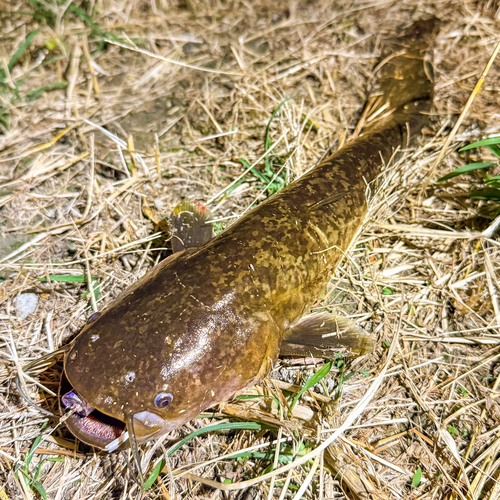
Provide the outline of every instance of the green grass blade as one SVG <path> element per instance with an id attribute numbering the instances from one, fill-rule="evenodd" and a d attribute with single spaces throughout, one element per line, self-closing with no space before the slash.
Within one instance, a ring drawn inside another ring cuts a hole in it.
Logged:
<path id="1" fill-rule="evenodd" d="M 167 456 L 170 456 L 195 437 L 210 432 L 215 432 L 225 430 L 259 430 L 272 428 L 270 426 L 253 422 L 231 422 L 229 423 L 225 423 L 210 425 L 197 430 L 188 435 L 170 448 L 167 452 Z"/>
<path id="2" fill-rule="evenodd" d="M 307 446 L 302 442 L 300 445 L 299 450 L 295 452 L 292 446 L 285 445 L 280 448 L 280 453 L 278 457 L 279 462 L 283 463 L 287 463 L 293 461 L 298 457 L 302 457 L 311 451 L 311 447 Z M 276 452 L 276 447 L 266 452 L 242 452 L 238 454 L 232 455 L 231 458 L 261 459 L 272 460 Z M 269 469 L 273 471 L 273 464 L 270 464 Z"/>
<path id="3" fill-rule="evenodd" d="M 270 132 L 271 124 L 283 105 L 288 101 L 293 98 L 289 97 L 280 102 L 278 106 L 274 109 L 267 124 L 265 134 L 264 145 L 265 153 L 269 150 L 272 145 L 272 141 L 270 136 Z M 269 155 L 266 155 L 265 160 L 265 171 L 267 175 L 272 175 L 271 159 L 270 159 Z"/>
<path id="4" fill-rule="evenodd" d="M 471 191 L 470 197 L 474 199 L 490 200 L 496 201 L 500 201 L 500 190 L 495 188 L 486 188 L 482 189 Z"/>
<path id="5" fill-rule="evenodd" d="M 43 436 L 41 433 L 33 442 L 33 443 L 25 459 L 25 469 L 27 473 L 28 471 L 28 467 L 32 460 L 35 452 L 41 441 Z"/>
<path id="6" fill-rule="evenodd" d="M 68 86 L 68 82 L 56 82 L 27 92 L 26 97 L 29 102 L 35 100 L 43 94 L 43 93 L 58 89 L 63 89 Z"/>
<path id="7" fill-rule="evenodd" d="M 166 463 L 167 462 L 163 459 L 162 458 L 153 470 L 144 484 L 143 491 L 147 491 L 153 484 L 159 475 Z"/>
<path id="8" fill-rule="evenodd" d="M 486 168 L 496 165 L 492 162 L 480 162 L 478 163 L 471 163 L 461 167 L 453 171 L 439 179 L 438 178 L 438 182 L 443 182 L 452 178 L 474 170 Z"/>
<path id="9" fill-rule="evenodd" d="M 224 198 L 226 198 L 237 188 L 246 181 L 245 180 L 243 177 L 241 180 L 237 182 L 226 191 L 224 195 Z"/>
<path id="10" fill-rule="evenodd" d="M 288 101 L 292 99 L 293 98 L 289 97 L 280 102 L 276 108 L 272 111 L 271 115 L 266 127 L 265 138 L 265 144 L 264 142 L 265 151 L 268 151 L 272 145 L 272 142 L 270 136 L 270 128 L 273 121 L 283 105 Z"/>
<path id="11" fill-rule="evenodd" d="M 53 281 L 58 282 L 81 283 L 85 283 L 87 282 L 87 278 L 86 276 L 78 275 L 49 275 L 50 280 Z M 37 280 L 41 282 L 46 282 L 48 278 L 44 277 L 42 277 Z M 92 277 L 94 278 L 92 279 L 98 279 L 96 278 Z"/>
<path id="12" fill-rule="evenodd" d="M 272 452 L 268 453 L 262 452 L 252 452 L 254 453 L 246 452 L 242 452 L 242 453 L 230 456 L 232 459 L 243 458 L 248 459 L 271 460 L 274 458 Z M 280 454 L 277 460 L 282 463 L 286 463 L 290 462 L 295 458 L 292 456 Z M 271 465 L 271 471 L 272 469 L 272 463 Z M 275 450 L 272 451 L 275 452 Z"/>
<path id="13" fill-rule="evenodd" d="M 498 179 L 491 179 L 486 182 L 486 183 L 488 186 L 498 190 L 500 190 L 500 175 Z"/>
<path id="14" fill-rule="evenodd" d="M 14 472 L 14 473 L 19 481 L 19 473 L 21 473 L 21 475 L 22 479 L 28 488 L 30 488 L 30 483 L 31 481 L 29 477 L 25 471 L 23 470 L 25 469 L 20 469 Z"/>
<path id="15" fill-rule="evenodd" d="M 495 144 L 500 144 L 500 136 L 498 137 L 494 137 L 470 144 L 458 150 L 460 151 L 464 151 L 476 148 L 483 146 L 487 146 Z"/>
<path id="16" fill-rule="evenodd" d="M 34 481 L 31 484 L 32 489 L 34 488 L 40 495 L 41 496 L 43 500 L 47 500 L 47 495 L 45 489 L 41 483 Z"/>
<path id="17" fill-rule="evenodd" d="M 17 465 L 14 472 L 16 473 L 18 471 L 22 472 L 23 476 L 25 480 L 29 480 L 29 466 L 36 450 L 40 443 L 42 439 L 43 435 L 41 434 L 36 437 L 33 443 L 28 452 L 24 461 L 24 465 L 22 467 Z M 48 421 L 45 421 L 40 428 L 40 432 L 42 432 L 48 424 Z M 30 482 L 27 482 L 28 487 Z"/>
<path id="18" fill-rule="evenodd" d="M 422 471 L 420 467 L 419 467 L 414 474 L 412 478 L 412 487 L 416 488 L 417 487 L 418 487 L 421 481 L 422 477 Z"/>
<path id="19" fill-rule="evenodd" d="M 251 173 L 255 176 L 261 181 L 266 184 L 270 181 L 269 180 L 265 175 L 260 172 L 259 172 L 255 167 L 250 170 L 250 174 Z M 250 168 L 251 165 L 246 159 L 242 158 L 238 158 L 240 162 L 245 168 L 246 169 Z"/>
<path id="20" fill-rule="evenodd" d="M 95 299 L 97 302 L 100 291 L 100 286 L 97 279 L 92 279 L 93 290 Z M 90 293 L 90 290 L 87 290 L 81 297 L 81 299 L 85 299 Z"/>
<path id="21" fill-rule="evenodd" d="M 33 40 L 40 30 L 38 29 L 31 32 L 27 35 L 25 40 L 18 48 L 14 54 L 13 54 L 8 63 L 8 68 L 10 72 L 17 61 L 21 56 L 30 46 Z"/>
<path id="22" fill-rule="evenodd" d="M 241 157 L 237 159 L 242 163 L 242 164 L 245 168 L 246 169 L 250 168 L 251 164 L 245 158 Z"/>
<path id="23" fill-rule="evenodd" d="M 39 461 L 39 462 L 35 469 L 33 476 L 33 482 L 39 482 L 42 470 L 42 466 L 47 462 L 63 462 L 65 458 L 56 456 L 57 457 L 51 457 L 45 458 Z"/>
<path id="24" fill-rule="evenodd" d="M 266 186 L 269 181 L 269 180 L 265 175 L 260 172 L 255 168 L 253 168 L 249 171 L 265 184 Z"/>
<path id="25" fill-rule="evenodd" d="M 290 411 L 292 411 L 294 407 L 300 398 L 305 392 L 313 387 L 323 379 L 330 371 L 332 367 L 332 361 L 329 361 L 314 374 L 309 378 L 301 389 L 297 394 L 293 400 L 290 406 Z"/>
<path id="26" fill-rule="evenodd" d="M 48 24 L 52 26 L 56 23 L 57 19 L 56 13 L 47 8 L 40 2 L 36 0 L 28 0 L 28 3 L 36 10 L 31 15 L 38 20 L 46 20 Z"/>
<path id="27" fill-rule="evenodd" d="M 499 159 L 500 159 L 500 147 L 497 145 L 490 145 L 486 147 Z"/>
<path id="28" fill-rule="evenodd" d="M 95 32 L 99 34 L 102 32 L 102 31 L 99 25 L 92 20 L 81 8 L 72 3 L 71 3 L 69 7 L 69 11 L 73 12 L 76 16 L 80 18 L 85 24 Z"/>

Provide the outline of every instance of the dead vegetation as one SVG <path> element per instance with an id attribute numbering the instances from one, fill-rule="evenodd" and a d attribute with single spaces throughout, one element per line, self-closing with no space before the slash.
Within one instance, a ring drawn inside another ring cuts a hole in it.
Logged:
<path id="1" fill-rule="evenodd" d="M 248 393 L 273 397 L 232 401 L 159 441 L 142 447 L 146 478 L 156 469 L 163 471 L 144 495 L 148 498 L 228 498 L 237 499 L 334 498 L 495 499 L 499 497 L 500 407 L 497 401 L 500 376 L 498 241 L 490 228 L 498 205 L 469 198 L 480 176 L 458 177 L 456 182 L 436 183 L 438 177 L 480 155 L 456 153 L 460 145 L 500 132 L 498 66 L 492 66 L 480 91 L 432 177 L 428 175 L 500 37 L 499 15 L 497 2 L 456 0 L 426 1 L 261 2 L 134 0 L 61 1 L 57 0 L 13 0 L 2 5 L 0 59 L 0 337 L 1 341 L 0 436 L 0 498 L 33 498 L 44 494 L 53 499 L 138 498 L 130 456 L 125 452 L 107 455 L 76 444 L 64 427 L 23 402 L 12 383 L 17 369 L 68 342 L 91 314 L 152 267 L 160 257 L 149 216 L 163 216 L 182 200 L 208 200 L 222 229 L 268 194 L 261 179 L 247 169 L 252 164 L 264 173 L 264 155 L 271 159 L 269 181 L 293 180 L 327 153 L 338 148 L 352 135 L 361 112 L 382 39 L 398 33 L 413 20 L 434 13 L 444 22 L 435 46 L 436 103 L 431 125 L 419 139 L 420 146 L 407 151 L 387 169 L 377 188 L 372 188 L 370 217 L 352 252 L 342 262 L 318 308 L 331 307 L 377 334 L 376 353 L 343 365 L 337 360 L 327 377 L 303 394 L 290 416 L 286 408 L 323 361 L 317 360 L 284 361 L 266 382 Z M 230 424 L 224 430 L 198 435 L 164 461 L 167 452 L 179 439 L 206 425 Z M 28 393 L 46 409 L 56 410 L 56 398 L 27 380 Z M 35 378 L 50 390 L 57 391 L 58 365 Z M 33 293 L 35 310 L 23 318 L 18 295 Z M 283 103 L 271 125 L 267 149 L 264 139 L 271 112 Z"/>

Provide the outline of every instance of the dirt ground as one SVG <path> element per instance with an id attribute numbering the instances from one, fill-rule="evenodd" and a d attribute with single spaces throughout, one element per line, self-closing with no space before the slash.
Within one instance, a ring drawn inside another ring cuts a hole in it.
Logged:
<path id="1" fill-rule="evenodd" d="M 278 412 L 274 400 L 289 403 L 324 360 L 284 360 L 262 385 L 247 392 L 274 397 L 232 401 L 156 442 L 141 447 L 143 473 L 153 481 L 142 498 L 223 499 L 425 499 L 495 499 L 500 497 L 500 406 L 497 402 L 500 371 L 499 245 L 494 229 L 499 203 L 471 197 L 471 191 L 484 184 L 482 171 L 439 183 L 439 177 L 471 161 L 496 161 L 486 148 L 459 153 L 459 147 L 500 133 L 500 66 L 494 61 L 469 109 L 460 116 L 500 38 L 500 7 L 496 1 L 438 0 L 281 1 L 243 0 L 15 0 L 0 2 L 0 470 L 0 499 L 141 499 L 130 453 L 99 453 L 75 440 L 61 423 L 30 406 L 20 397 L 13 380 L 20 367 L 66 344 L 90 317 L 158 262 L 162 255 L 154 238 L 154 220 L 166 216 L 181 201 L 201 200 L 212 208 L 219 232 L 283 183 L 290 182 L 352 136 L 363 109 L 382 41 L 398 34 L 415 19 L 437 15 L 443 24 L 434 46 L 436 99 L 430 124 L 397 162 L 387 166 L 381 188 L 371 196 L 369 217 L 354 247 L 341 263 L 317 309 L 330 308 L 377 335 L 376 352 L 343 364 L 337 361 L 325 379 L 303 394 L 292 415 Z M 56 392 L 61 368 L 58 364 L 24 382 L 29 396 L 45 409 L 57 410 Z M 226 429 L 197 435 L 173 454 L 171 446 L 199 428 L 225 423 Z M 346 421 L 348 429 L 324 450 L 314 451 Z M 271 145 L 271 173 L 265 171 L 263 156 Z M 262 482 L 258 477 L 275 469 L 276 474 Z M 244 170 L 255 163 L 262 176 Z M 365 394 L 370 396 L 364 407 L 357 406 Z M 272 113 L 281 103 L 266 135 Z M 216 489 L 201 477 L 218 482 Z M 279 471 L 296 460 L 296 467 Z"/>

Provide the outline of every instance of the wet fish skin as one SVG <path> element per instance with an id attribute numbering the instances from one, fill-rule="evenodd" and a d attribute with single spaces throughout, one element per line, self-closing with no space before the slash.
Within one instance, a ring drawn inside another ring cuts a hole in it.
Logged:
<path id="1" fill-rule="evenodd" d="M 383 95 L 384 113 L 361 135 L 243 217 L 224 232 L 200 248 L 186 250 L 162 262 L 123 294 L 79 334 L 65 359 L 65 372 L 74 389 L 93 407 L 106 414 L 123 421 L 126 415 L 150 412 L 160 416 L 161 423 L 138 423 L 136 432 L 139 442 L 167 432 L 192 419 L 207 408 L 229 399 L 237 392 L 264 378 L 277 359 L 284 334 L 288 328 L 303 317 L 322 293 L 334 270 L 362 224 L 367 211 L 366 188 L 380 173 L 383 161 L 388 161 L 396 148 L 407 144 L 408 132 L 414 137 L 427 121 L 433 98 L 433 85 L 429 77 L 429 62 L 424 60 L 435 25 L 429 21 L 420 27 L 421 35 L 404 37 L 391 46 L 407 53 L 396 56 L 380 69 L 378 91 Z M 174 399 L 166 408 L 155 408 L 155 397 L 166 390 Z"/>

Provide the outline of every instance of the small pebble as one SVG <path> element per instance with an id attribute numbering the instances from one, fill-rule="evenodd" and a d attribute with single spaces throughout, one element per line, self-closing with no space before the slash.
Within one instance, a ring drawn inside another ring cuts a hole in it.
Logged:
<path id="1" fill-rule="evenodd" d="M 16 296 L 16 305 L 17 315 L 19 319 L 24 319 L 30 314 L 35 311 L 39 299 L 37 294 L 31 293 L 24 293 Z"/>

